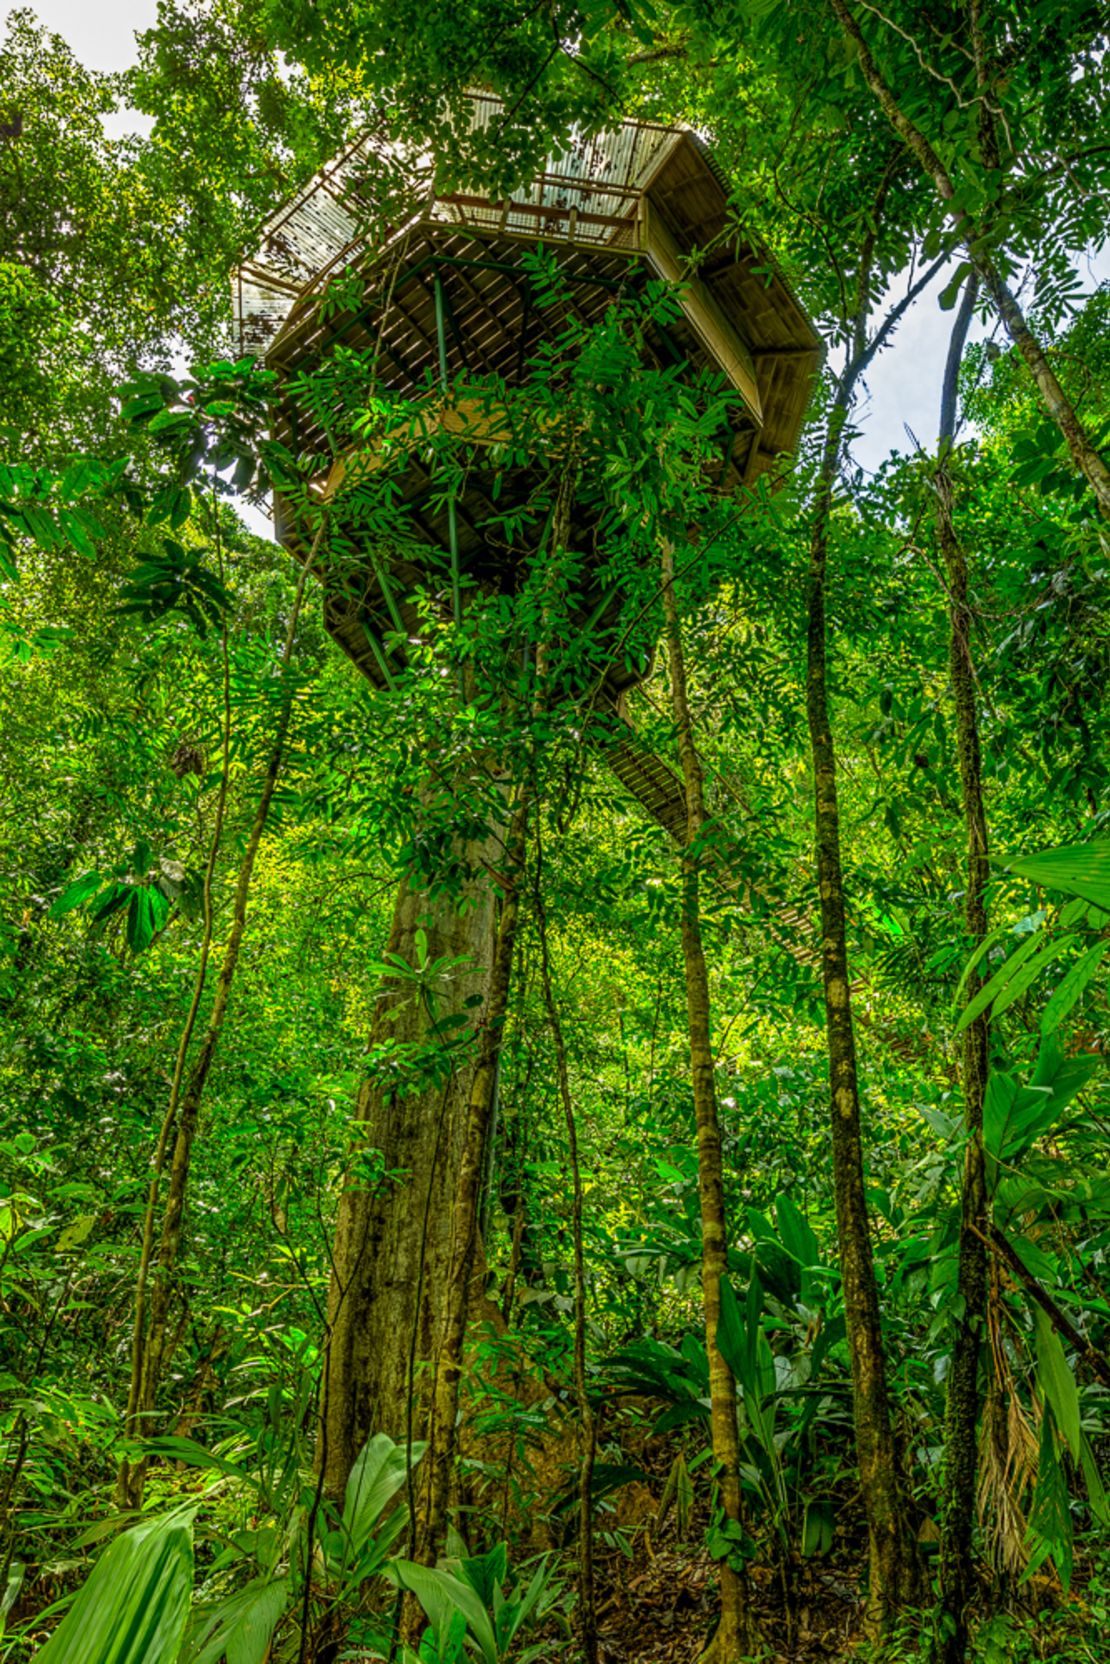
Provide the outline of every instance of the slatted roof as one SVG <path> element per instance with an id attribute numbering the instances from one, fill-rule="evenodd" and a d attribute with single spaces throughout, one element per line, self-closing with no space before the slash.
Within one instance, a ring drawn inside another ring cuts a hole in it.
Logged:
<path id="1" fill-rule="evenodd" d="M 684 323 L 678 345 L 692 363 L 711 362 L 740 390 L 758 433 L 742 474 L 750 481 L 796 443 L 821 353 L 819 337 L 764 249 L 734 235 L 727 185 L 705 143 L 688 128 L 636 120 L 590 138 L 576 138 L 524 185 L 502 199 L 437 181 L 433 157 L 396 143 L 383 128 L 363 135 L 265 224 L 257 251 L 234 275 L 234 298 L 241 350 L 291 368 L 343 345 L 382 342 L 378 365 L 385 386 L 409 396 L 435 364 L 433 304 L 427 262 L 432 253 L 453 261 L 451 318 L 465 317 L 465 339 L 456 334 L 447 347 L 451 375 L 475 368 L 512 379 L 528 329 L 528 299 L 519 272 L 523 252 L 542 244 L 577 283 L 576 311 L 600 310 L 605 284 L 618 285 L 644 269 L 683 284 Z M 320 302 L 332 280 L 353 273 L 366 284 L 360 305 L 341 311 Z M 500 101 L 490 94 L 470 95 L 473 130 L 487 133 L 504 115 Z M 699 251 L 696 274 L 686 257 Z"/>
<path id="2" fill-rule="evenodd" d="M 490 388 L 522 383 L 539 343 L 557 337 L 572 319 L 588 324 L 601 317 L 615 296 L 653 275 L 677 283 L 681 310 L 674 324 L 652 326 L 646 350 L 660 362 L 721 373 L 741 395 L 712 478 L 726 494 L 755 480 L 795 446 L 822 351 L 818 336 L 765 250 L 737 235 L 726 182 L 705 143 L 688 128 L 632 120 L 592 138 L 576 138 L 513 194 L 499 198 L 437 178 L 434 157 L 397 143 L 384 128 L 362 135 L 265 224 L 256 253 L 234 275 L 240 346 L 280 372 L 274 434 L 320 469 L 316 489 L 325 495 L 341 490 L 349 510 L 363 477 L 382 464 L 384 442 L 343 430 L 351 412 L 338 392 L 331 409 L 296 392 L 299 372 L 350 362 L 360 383 L 419 404 L 392 480 L 406 514 L 405 547 L 367 549 L 355 517 L 326 581 L 325 618 L 333 636 L 370 680 L 387 683 L 419 621 L 412 599 L 421 586 L 451 599 L 457 617 L 467 585 L 512 593 L 522 552 L 498 527 L 498 512 L 526 510 L 550 437 L 532 432 L 516 453 L 535 457 L 535 466 L 506 469 L 487 449 L 503 442 L 505 405 L 489 409 Z M 587 564 L 579 617 L 602 639 L 622 640 L 620 594 Z M 462 487 L 445 502 L 427 440 L 433 425 L 468 440 L 472 450 Z M 633 684 L 649 660 L 651 643 L 642 643 L 609 670 L 610 693 Z M 472 128 L 487 139 L 504 112 L 497 98 L 476 92 L 471 99 Z M 562 283 L 555 303 L 542 295 L 533 257 L 539 247 L 556 268 Z M 299 529 L 278 503 L 275 518 L 279 537 L 296 551 Z M 571 547 L 592 548 L 593 526 L 574 523 Z"/>
<path id="3" fill-rule="evenodd" d="M 465 190 L 435 194 L 434 158 L 399 145 L 383 130 L 366 133 L 316 176 L 262 227 L 257 252 L 239 268 L 234 279 L 236 314 L 242 351 L 265 355 L 270 350 L 283 325 L 334 277 L 367 250 L 368 235 L 382 251 L 425 210 L 435 219 L 534 240 L 574 222 L 574 241 L 589 245 L 632 246 L 642 181 L 674 131 L 656 123 L 634 122 L 587 140 L 576 141 L 565 156 L 549 158 L 542 172 L 505 202 Z M 487 129 L 502 115 L 501 101 L 491 95 L 472 94 L 472 128 Z"/>

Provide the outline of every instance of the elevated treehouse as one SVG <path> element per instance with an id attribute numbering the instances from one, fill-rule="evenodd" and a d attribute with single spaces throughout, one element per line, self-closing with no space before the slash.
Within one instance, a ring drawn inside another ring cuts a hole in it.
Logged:
<path id="1" fill-rule="evenodd" d="M 705 143 L 688 128 L 632 120 L 549 159 L 527 186 L 504 198 L 442 186 L 432 159 L 398 145 L 381 132 L 366 134 L 319 174 L 264 227 L 257 253 L 234 274 L 234 293 L 241 349 L 264 358 L 284 389 L 347 348 L 366 355 L 381 393 L 420 402 L 421 416 L 409 426 L 400 486 L 414 537 L 401 552 L 366 549 L 366 558 L 323 573 L 325 626 L 361 672 L 378 685 L 388 685 L 421 621 L 413 599 L 418 588 L 441 594 L 459 619 L 472 589 L 514 591 L 516 559 L 489 529 L 531 490 L 537 466 L 495 469 L 468 468 L 459 489 L 444 500 L 428 452 L 435 431 L 458 435 L 479 450 L 505 441 L 505 423 L 487 397 L 466 397 L 467 383 L 522 385 L 535 350 L 575 321 L 599 321 L 614 298 L 653 276 L 679 284 L 677 316 L 649 331 L 648 350 L 660 363 L 717 371 L 737 395 L 716 483 L 727 493 L 752 485 L 796 445 L 822 349 L 813 327 L 764 250 L 733 232 L 726 182 Z M 677 836 L 682 822 L 681 792 L 672 772 L 629 739 L 606 752 L 612 768 L 651 814 Z M 327 422 L 286 390 L 275 407 L 275 436 L 301 455 L 328 455 Z M 336 492 L 353 469 L 374 472 L 380 454 L 367 444 L 334 453 L 313 486 L 320 501 Z M 575 621 L 584 629 L 618 621 L 621 599 L 587 574 Z M 614 656 L 606 689 L 615 703 L 647 666 Z M 535 252 L 542 249 L 557 270 L 564 301 L 538 296 Z M 296 517 L 280 499 L 274 503 L 277 536 L 304 558 Z M 489 129 L 503 114 L 497 98 L 473 94 L 472 126 Z M 587 550 L 590 527 L 573 524 L 573 542 Z"/>

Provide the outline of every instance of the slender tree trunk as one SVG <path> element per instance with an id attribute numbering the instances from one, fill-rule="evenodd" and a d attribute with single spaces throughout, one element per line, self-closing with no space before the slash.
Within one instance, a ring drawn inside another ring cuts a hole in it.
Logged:
<path id="1" fill-rule="evenodd" d="M 1104 516 L 1110 519 L 1110 472 L 1056 376 L 1019 303 L 991 255 L 983 227 L 958 206 L 952 206 L 956 193 L 952 178 L 926 136 L 903 111 L 893 91 L 879 69 L 857 21 L 845 0 L 828 0 L 833 13 L 857 49 L 859 65 L 867 83 L 895 132 L 932 182 L 965 246 L 967 257 L 1008 334 L 1024 360 L 1048 414 L 1062 434 L 1075 467 L 1088 480 Z"/>
<path id="2" fill-rule="evenodd" d="M 865 1188 L 857 1064 L 849 978 L 836 765 L 828 698 L 826 591 L 829 525 L 844 429 L 859 368 L 849 364 L 830 415 L 811 530 L 807 602 L 807 660 L 806 701 L 814 775 L 816 857 L 822 928 L 822 962 L 830 1075 L 833 1178 L 846 1327 L 851 1363 L 856 1446 L 870 1541 L 869 1626 L 875 1633 L 885 1630 L 901 1608 L 911 1603 L 919 1593 L 916 1552 L 904 1503 L 886 1377 L 879 1302 Z"/>
<path id="3" fill-rule="evenodd" d="M 662 590 L 674 719 L 685 787 L 687 824 L 682 860 L 682 943 L 684 956 L 693 1094 L 697 1128 L 699 1191 L 702 1237 L 702 1283 L 709 1376 L 711 1441 L 726 1520 L 741 1524 L 740 1453 L 734 1377 L 716 1342 L 721 1308 L 721 1283 L 727 1272 L 727 1245 L 721 1141 L 711 1040 L 709 984 L 700 924 L 698 846 L 706 825 L 703 772 L 694 739 L 688 701 L 680 619 L 674 585 L 673 548 L 663 541 Z M 721 1619 L 707 1656 L 716 1664 L 738 1664 L 749 1655 L 755 1633 L 744 1580 L 727 1560 L 721 1561 Z"/>
<path id="4" fill-rule="evenodd" d="M 222 713 L 221 770 L 214 820 L 202 885 L 202 939 L 190 1004 L 179 1039 L 168 1101 L 153 1160 L 144 1219 L 139 1265 L 136 1277 L 130 1353 L 130 1381 L 123 1426 L 130 1436 L 141 1434 L 138 1416 L 143 1385 L 147 1320 L 147 1292 L 154 1247 L 157 1204 L 166 1157 L 175 1128 L 188 1052 L 192 1041 L 207 978 L 214 929 L 213 884 L 221 844 L 229 786 L 231 721 L 228 625 L 225 617 L 221 625 L 221 691 Z M 116 1476 L 117 1504 L 128 1507 L 132 1495 L 142 1495 L 133 1483 L 130 1460 L 124 1456 Z M 224 577 L 217 507 L 215 520 L 220 580 Z"/>
<path id="5" fill-rule="evenodd" d="M 578 1413 L 579 1503 L 579 1634 L 584 1664 L 597 1664 L 598 1649 L 593 1544 L 592 1482 L 596 1447 L 596 1423 L 588 1391 L 586 1368 L 586 1285 L 583 1240 L 583 1192 L 578 1155 L 576 1122 L 562 1025 L 552 983 L 542 885 L 542 845 L 537 825 L 536 854 L 535 909 L 539 939 L 543 992 L 555 1051 L 556 1077 L 566 1125 L 572 1185 L 572 1211 L 571 1215 L 575 1297 L 574 1376 Z"/>
<path id="6" fill-rule="evenodd" d="M 193 1146 L 205 1089 L 227 1014 L 246 926 L 248 903 L 254 868 L 283 760 L 293 706 L 292 695 L 287 695 L 281 707 L 249 836 L 237 877 L 231 924 L 205 1034 L 182 1091 L 181 1085 L 187 1050 L 195 1022 L 211 943 L 211 871 L 206 874 L 206 931 L 194 997 L 179 1048 L 170 1100 L 152 1179 L 136 1293 L 131 1380 L 125 1429 L 130 1437 L 148 1435 L 166 1354 L 168 1320 L 179 1253 Z M 279 664 L 284 672 L 290 663 L 305 588 L 327 524 L 322 518 L 311 550 L 300 572 Z M 140 1507 L 147 1462 L 131 1465 L 125 1458 L 117 1479 L 117 1493 L 122 1504 Z M 152 1254 L 154 1216 L 161 1163 L 171 1135 L 173 1150 L 157 1255 Z"/>
<path id="7" fill-rule="evenodd" d="M 989 1019 L 985 1011 L 968 1026 L 963 1038 L 962 1065 L 966 1144 L 962 1183 L 957 1289 L 960 1305 L 947 1392 L 945 1427 L 945 1489 L 942 1510 L 938 1664 L 963 1664 L 968 1646 L 968 1611 L 975 1589 L 972 1541 L 975 1514 L 980 1401 L 979 1365 L 986 1328 L 988 1199 L 983 1141 L 983 1119 L 989 1067 Z M 938 466 L 935 479 L 939 539 L 949 592 L 950 660 L 967 849 L 966 920 L 971 949 L 984 940 L 988 925 L 985 897 L 989 876 L 988 831 L 984 806 L 967 559 L 955 531 L 950 457 L 955 438 L 959 369 L 978 288 L 973 277 L 966 286 L 950 342 L 943 393 Z M 975 973 L 968 981 L 967 998 L 971 1001 L 981 984 Z"/>

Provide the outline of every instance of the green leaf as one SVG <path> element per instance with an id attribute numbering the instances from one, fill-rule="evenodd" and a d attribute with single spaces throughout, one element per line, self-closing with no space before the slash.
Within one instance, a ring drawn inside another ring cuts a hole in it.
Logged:
<path id="1" fill-rule="evenodd" d="M 1057 1028 L 1079 999 L 1098 969 L 1110 943 L 1104 941 L 1094 944 L 1067 973 L 1052 995 L 1041 1017 L 1040 1029 L 1041 1035 L 1047 1035 Z"/>
<path id="2" fill-rule="evenodd" d="M 747 1330 L 739 1304 L 729 1279 L 722 1277 L 720 1287 L 720 1314 L 716 1334 L 716 1344 L 723 1358 L 740 1384 L 745 1387 L 749 1381 L 754 1381 L 754 1360 L 749 1357 Z"/>
<path id="3" fill-rule="evenodd" d="M 1110 1505 L 1095 1456 L 1089 1440 L 1085 1434 L 1080 1437 L 1080 1463 L 1087 1489 L 1088 1499 L 1093 1516 L 1104 1527 L 1110 1527 Z"/>
<path id="4" fill-rule="evenodd" d="M 1057 1451 L 1053 1412 L 1047 1404 L 1043 1415 L 1037 1478 L 1027 1535 L 1030 1557 L 1024 1576 L 1028 1578 L 1049 1556 L 1054 1560 L 1065 1589 L 1070 1586 L 1072 1567 L 1072 1529 L 1068 1486 Z"/>
<path id="5" fill-rule="evenodd" d="M 54 902 L 49 909 L 49 917 L 57 918 L 82 905 L 101 889 L 103 880 L 99 872 L 90 871 L 71 883 Z"/>
<path id="6" fill-rule="evenodd" d="M 1077 846 L 1065 846 L 1009 861 L 1009 870 L 1044 886 L 1078 896 L 1106 910 L 1110 910 L 1110 842 L 1103 841 Z"/>
<path id="7" fill-rule="evenodd" d="M 196 1441 L 181 1435 L 163 1435 L 143 1441 L 141 1449 L 147 1453 L 203 1470 L 217 1472 L 234 1478 L 245 1485 L 261 1489 L 260 1482 L 241 1466 L 210 1451 Z"/>
<path id="8" fill-rule="evenodd" d="M 459 1576 L 475 1590 L 486 1609 L 493 1610 L 495 1602 L 495 1590 L 505 1581 L 507 1574 L 507 1544 L 503 1541 L 498 1543 L 485 1555 L 461 1559 L 459 1563 Z"/>
<path id="9" fill-rule="evenodd" d="M 1035 933 L 1009 956 L 1001 967 L 979 990 L 963 1011 L 953 1031 L 958 1035 L 984 1010 L 991 1004 L 1012 977 L 1038 949 L 1044 938 L 1039 933 Z"/>
<path id="10" fill-rule="evenodd" d="M 228 1664 L 266 1664 L 273 1632 L 288 1606 L 291 1593 L 287 1577 L 272 1579 L 254 1579 L 241 1590 L 213 1608 L 200 1614 L 187 1647 L 181 1656 L 181 1664 L 216 1664 L 225 1657 Z"/>
<path id="11" fill-rule="evenodd" d="M 806 1507 L 802 1537 L 802 1553 L 806 1558 L 826 1553 L 832 1545 L 835 1527 L 835 1519 L 832 1504 L 827 1500 L 810 1499 Z"/>
<path id="12" fill-rule="evenodd" d="M 1044 968 L 1077 939 L 1075 933 L 1068 933 L 1054 940 L 1045 941 L 1040 934 L 1034 935 L 1013 954 L 967 1006 L 955 1028 L 958 1035 L 988 1006 L 993 1004 L 993 1016 L 999 1016 L 1020 997 L 1036 979 Z"/>
<path id="13" fill-rule="evenodd" d="M 356 1461 L 347 1483 L 342 1516 L 342 1527 L 354 1552 L 359 1552 L 370 1536 L 384 1509 L 406 1483 L 408 1466 L 405 1447 L 397 1445 L 385 1434 L 377 1434 L 367 1442 Z M 421 1459 L 427 1447 L 423 1442 L 412 1445 L 412 1461 L 414 1468 Z"/>
<path id="14" fill-rule="evenodd" d="M 135 953 L 144 951 L 165 923 L 169 913 L 170 903 L 160 890 L 153 886 L 135 886 L 131 891 L 127 923 L 127 943 Z"/>
<path id="15" fill-rule="evenodd" d="M 1065 1057 L 1055 1035 L 1048 1035 L 1042 1042 L 1033 1076 L 1028 1086 L 1022 1087 L 1012 1075 L 993 1073 L 989 1080 L 984 1110 L 984 1143 L 989 1154 L 996 1160 L 1014 1161 L 1054 1124 L 1099 1067 L 1099 1059 L 1091 1057 Z"/>
<path id="16" fill-rule="evenodd" d="M 177 1658 L 189 1612 L 193 1575 L 192 1509 L 145 1521 L 118 1537 L 101 1555 L 59 1627 L 35 1657 L 35 1664 L 169 1664 Z"/>
<path id="17" fill-rule="evenodd" d="M 785 1192 L 776 1199 L 775 1213 L 782 1245 L 804 1270 L 820 1264 L 816 1236 L 797 1206 Z"/>
<path id="18" fill-rule="evenodd" d="M 1034 1306 L 1037 1370 L 1037 1378 L 1046 1402 L 1050 1404 L 1055 1418 L 1074 1460 L 1079 1461 L 1081 1432 L 1078 1390 L 1059 1337 L 1046 1313 L 1038 1306 Z"/>
<path id="19" fill-rule="evenodd" d="M 450 1631 L 452 1617 L 456 1613 L 462 1613 L 470 1633 L 477 1645 L 486 1664 L 498 1664 L 498 1651 L 492 1623 L 479 1597 L 471 1587 L 445 1571 L 402 1560 L 390 1562 L 386 1573 L 402 1587 L 414 1593 L 438 1636 L 446 1636 Z"/>
<path id="20" fill-rule="evenodd" d="M 961 262 L 938 298 L 939 304 L 942 310 L 949 311 L 954 308 L 965 280 L 971 268 L 967 262 Z"/>
<path id="21" fill-rule="evenodd" d="M 1039 976 L 1042 970 L 1077 939 L 1074 933 L 1069 933 L 1052 942 L 1045 944 L 1021 969 L 1018 973 L 1009 979 L 1004 989 L 994 1002 L 992 1016 L 997 1017 L 1017 1001 Z"/>

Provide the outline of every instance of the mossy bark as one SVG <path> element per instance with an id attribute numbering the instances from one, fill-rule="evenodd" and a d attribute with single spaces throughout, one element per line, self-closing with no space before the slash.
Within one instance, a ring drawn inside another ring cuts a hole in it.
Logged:
<path id="1" fill-rule="evenodd" d="M 955 1334 L 947 1391 L 944 1436 L 945 1459 L 940 1552 L 940 1615 L 937 1644 L 937 1664 L 964 1664 L 969 1638 L 968 1613 L 975 1590 L 973 1543 L 978 1462 L 978 1424 L 981 1405 L 980 1374 L 988 1293 L 988 1246 L 989 1208 L 983 1140 L 983 1120 L 989 1068 L 989 1017 L 984 1011 L 966 1027 L 962 1046 L 962 1078 L 966 1140 L 962 1178 Z M 984 800 L 967 557 L 955 530 L 951 453 L 955 438 L 958 373 L 976 294 L 976 284 L 968 281 L 950 342 L 944 387 L 938 465 L 935 477 L 938 537 L 949 597 L 950 663 L 967 850 L 965 906 L 969 951 L 980 945 L 987 933 L 986 890 L 990 875 L 988 832 Z M 981 981 L 973 972 L 965 994 L 970 1002 Z"/>
<path id="2" fill-rule="evenodd" d="M 488 1015 L 496 897 L 487 870 L 503 852 L 499 838 L 491 836 L 455 852 L 474 875 L 463 898 L 446 891 L 434 896 L 407 882 L 399 889 L 388 950 L 410 965 L 417 959 L 416 932 L 423 931 L 427 959 L 468 960 L 433 996 L 434 1009 L 403 980 L 384 978 L 372 1035 L 427 1057 L 427 1073 L 421 1083 L 401 1092 L 379 1072 L 364 1081 L 356 1105 L 360 1149 L 380 1152 L 381 1177 L 366 1185 L 354 1173 L 340 1199 L 333 1254 L 318 1460 L 328 1495 L 341 1500 L 351 1467 L 367 1438 L 383 1431 L 402 1444 L 429 1437 L 434 1365 L 442 1342 L 451 1254 L 451 1219 L 476 1068 L 453 1068 L 440 1056 L 431 1027 L 435 1021 L 464 1015 L 473 1023 Z M 465 1002 L 476 995 L 484 1004 L 471 1010 Z"/>
<path id="3" fill-rule="evenodd" d="M 712 1046 L 709 983 L 700 919 L 698 849 L 707 825 L 702 765 L 693 735 L 680 618 L 674 586 L 673 548 L 663 543 L 662 586 L 673 712 L 685 790 L 687 817 L 682 862 L 681 936 L 685 971 L 691 1071 L 697 1138 L 703 1304 L 710 1391 L 710 1432 L 721 1502 L 727 1521 L 741 1525 L 740 1452 L 735 1379 L 716 1342 L 721 1308 L 721 1283 L 727 1272 L 727 1241 L 721 1137 Z M 706 1656 L 718 1664 L 738 1664 L 751 1655 L 754 1627 L 744 1577 L 726 1560 L 720 1561 L 721 1619 Z"/>
<path id="4" fill-rule="evenodd" d="M 836 759 L 828 697 L 827 582 L 829 524 L 843 436 L 855 384 L 867 358 L 861 344 L 840 383 L 828 423 L 818 493 L 812 516 L 806 601 L 807 652 L 806 701 L 813 769 L 816 861 L 821 915 L 821 954 L 830 1078 L 832 1163 L 838 1242 L 852 1380 L 856 1450 L 869 1534 L 868 1628 L 875 1634 L 888 1630 L 898 1613 L 917 1599 L 920 1581 L 917 1554 L 902 1486 L 887 1383 L 880 1310 L 865 1185 L 857 1059 L 850 990 Z"/>
<path id="5" fill-rule="evenodd" d="M 467 1317 L 482 1288 L 473 1280 L 485 1270 L 475 1266 L 479 1211 L 486 1146 L 492 1114 L 497 1067 L 508 1008 L 520 902 L 520 881 L 524 864 L 530 795 L 526 786 L 519 793 L 499 870 L 501 904 L 488 991 L 479 1035 L 477 1060 L 472 1074 L 452 1188 L 444 1202 L 443 1223 L 449 1246 L 441 1290 L 443 1324 L 435 1358 L 428 1437 L 430 1448 L 423 1468 L 414 1557 L 433 1564 L 446 1533 L 447 1507 L 456 1448 L 456 1429 Z"/>

